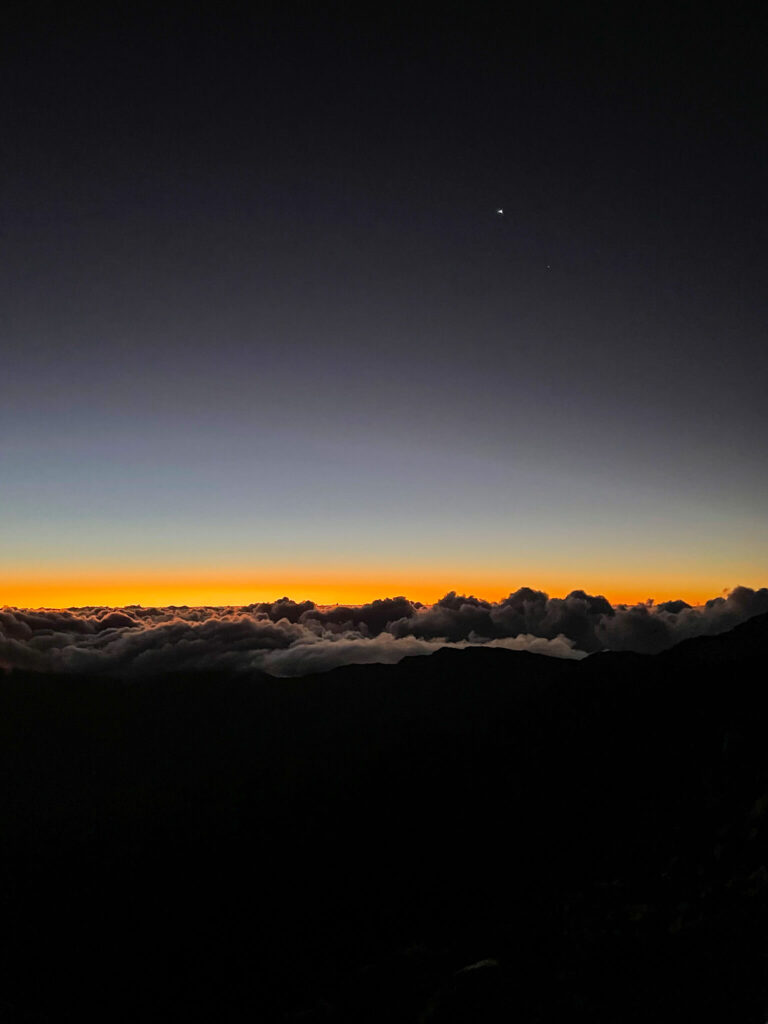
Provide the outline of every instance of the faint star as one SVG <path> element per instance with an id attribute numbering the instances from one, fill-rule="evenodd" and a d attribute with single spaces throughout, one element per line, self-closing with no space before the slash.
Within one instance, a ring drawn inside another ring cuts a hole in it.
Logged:
<path id="1" fill-rule="evenodd" d="M 501 209 L 497 209 L 496 212 L 499 215 L 503 215 L 503 209 L 499 208 Z"/>

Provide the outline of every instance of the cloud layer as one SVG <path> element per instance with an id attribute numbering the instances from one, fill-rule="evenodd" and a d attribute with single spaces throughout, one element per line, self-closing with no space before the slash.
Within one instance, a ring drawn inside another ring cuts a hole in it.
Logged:
<path id="1" fill-rule="evenodd" d="M 603 597 L 574 591 L 564 598 L 550 598 L 546 593 L 523 587 L 497 603 L 451 592 L 429 608 L 397 596 L 358 606 L 320 607 L 309 601 L 299 603 L 286 599 L 241 607 L 93 608 L 54 610 L 3 609 L 0 613 L 0 667 L 43 671 L 94 672 L 129 675 L 191 669 L 202 670 L 262 671 L 276 676 L 296 676 L 353 663 L 394 663 L 409 655 L 427 655 L 441 647 L 493 646 L 573 659 L 604 649 L 655 653 L 691 636 L 718 634 L 768 609 L 768 590 L 737 587 L 726 596 L 716 598 L 694 608 L 682 601 L 613 606 Z"/>

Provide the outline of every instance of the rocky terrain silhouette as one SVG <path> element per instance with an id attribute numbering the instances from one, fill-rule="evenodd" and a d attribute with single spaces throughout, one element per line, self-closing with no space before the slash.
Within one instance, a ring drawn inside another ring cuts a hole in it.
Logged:
<path id="1" fill-rule="evenodd" d="M 768 747 L 766 743 L 768 615 L 761 615 L 722 635 L 688 640 L 658 655 L 595 654 L 579 662 L 499 649 L 444 650 L 391 665 L 350 666 L 296 679 L 188 672 L 132 680 L 10 672 L 0 676 L 2 955 L 5 973 L 0 1005 L 7 1021 L 187 1021 L 384 1022 L 693 1021 L 708 1017 L 763 1024 L 768 1013 Z"/>

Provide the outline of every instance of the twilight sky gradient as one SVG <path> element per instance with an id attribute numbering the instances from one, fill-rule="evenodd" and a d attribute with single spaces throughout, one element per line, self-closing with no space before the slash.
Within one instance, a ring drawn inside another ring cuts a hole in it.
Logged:
<path id="1" fill-rule="evenodd" d="M 766 143 L 763 101 L 766 33 L 747 6 L 731 5 L 726 16 L 682 5 L 664 16 L 573 6 L 499 18 L 490 9 L 448 8 L 438 24 L 418 14 L 396 22 L 388 9 L 365 21 L 354 10 L 234 17 L 108 14 L 88 23 L 72 9 L 25 22 L 19 12 L 4 15 L 0 69 L 0 604 L 244 603 L 278 596 L 353 603 L 399 592 L 428 603 L 452 588 L 496 600 L 523 584 L 560 594 L 577 587 L 620 601 L 709 598 L 737 584 L 760 588 L 768 578 L 768 415 Z"/>

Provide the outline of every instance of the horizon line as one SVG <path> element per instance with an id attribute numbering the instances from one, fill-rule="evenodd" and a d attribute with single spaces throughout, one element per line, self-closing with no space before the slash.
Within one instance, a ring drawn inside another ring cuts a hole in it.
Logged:
<path id="1" fill-rule="evenodd" d="M 162 607 L 241 608 L 256 604 L 271 604 L 284 599 L 298 604 L 308 600 L 321 609 L 364 606 L 378 600 L 404 598 L 414 605 L 431 606 L 450 593 L 494 603 L 498 603 L 524 587 L 544 593 L 550 598 L 563 598 L 576 591 L 581 591 L 592 597 L 603 597 L 613 606 L 654 605 L 680 600 L 696 608 L 717 597 L 726 597 L 738 586 L 747 586 L 757 591 L 761 585 L 738 580 L 732 586 L 721 587 L 660 585 L 651 592 L 644 586 L 619 588 L 588 585 L 533 586 L 529 583 L 504 586 L 461 586 L 458 580 L 455 586 L 394 587 L 383 585 L 337 587 L 319 586 L 302 588 L 267 585 L 225 587 L 156 585 L 138 588 L 118 582 L 95 587 L 88 584 L 54 583 L 48 586 L 39 584 L 5 587 L 0 584 L 0 607 L 23 609 L 67 610 L 93 608 Z M 412 592 L 420 588 L 418 597 Z"/>

